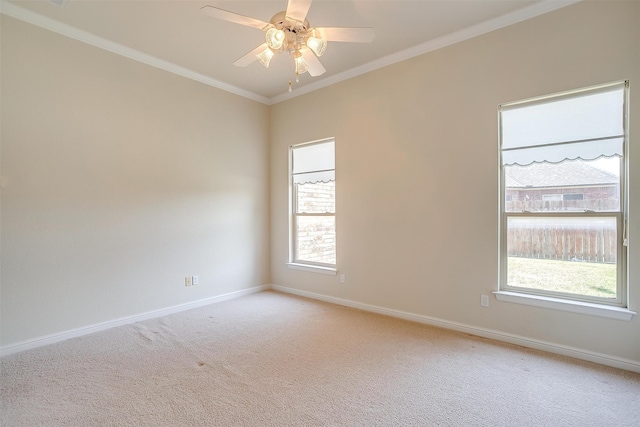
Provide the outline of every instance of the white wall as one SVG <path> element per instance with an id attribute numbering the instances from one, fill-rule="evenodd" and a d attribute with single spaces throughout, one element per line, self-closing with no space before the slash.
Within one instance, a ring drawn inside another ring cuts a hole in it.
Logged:
<path id="1" fill-rule="evenodd" d="M 174 75 L 4 16 L 1 22 L 2 78 L 1 171 L 4 181 L 1 196 L 1 345 L 5 347 L 53 334 L 265 284 L 269 281 L 268 139 L 269 107 Z M 184 287 L 184 276 L 199 275 L 198 287 Z"/>
<path id="2" fill-rule="evenodd" d="M 501 103 L 624 79 L 631 79 L 631 144 L 630 305 L 640 311 L 640 100 L 640 2 L 584 2 L 427 54 L 273 106 L 271 113 L 271 265 L 272 283 L 302 291 L 421 315 L 597 354 L 640 367 L 640 315 L 627 322 L 500 302 L 492 298 L 489 309 L 480 307 L 480 296 L 498 288 L 498 167 L 497 106 Z M 347 284 L 339 285 L 337 277 L 287 269 L 288 224 L 287 205 L 287 146 L 327 137 L 336 137 L 338 269 L 346 274 Z"/>

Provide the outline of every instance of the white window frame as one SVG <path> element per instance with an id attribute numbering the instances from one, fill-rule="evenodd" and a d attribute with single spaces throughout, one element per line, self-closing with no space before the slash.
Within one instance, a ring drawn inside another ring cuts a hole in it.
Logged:
<path id="1" fill-rule="evenodd" d="M 298 217 L 321 216 L 326 217 L 328 216 L 336 218 L 336 212 L 330 213 L 298 213 L 296 187 L 294 183 L 294 166 L 293 162 L 294 156 L 294 151 L 299 148 L 308 147 L 314 145 L 323 144 L 333 142 L 334 146 L 334 162 L 335 160 L 335 138 L 327 138 L 323 139 L 289 146 L 289 165 L 288 169 L 289 195 L 289 254 L 287 266 L 292 269 L 324 274 L 333 275 L 337 274 L 336 264 L 321 263 L 305 260 L 300 260 L 296 258 L 296 236 L 296 225 Z M 336 223 L 336 259 L 337 257 L 337 221 Z M 323 170 L 317 172 L 324 172 L 330 170 Z M 335 174 L 335 165 L 332 172 Z"/>
<path id="2" fill-rule="evenodd" d="M 499 160 L 499 278 L 498 291 L 494 292 L 497 300 L 580 313 L 628 321 L 635 313 L 628 308 L 628 273 L 627 266 L 628 260 L 627 231 L 626 227 L 628 215 L 628 116 L 629 82 L 624 81 L 545 96 L 527 100 L 514 102 L 500 105 L 498 110 L 499 132 L 499 144 L 498 148 Z M 620 166 L 619 211 L 607 212 L 594 212 L 590 211 L 580 212 L 506 212 L 505 201 L 505 170 L 502 159 L 503 150 L 502 145 L 503 135 L 502 112 L 504 108 L 535 103 L 552 99 L 567 99 L 606 90 L 622 84 L 624 89 L 623 126 L 623 159 Z M 602 298 L 523 288 L 509 286 L 507 279 L 507 225 L 509 218 L 532 217 L 536 218 L 553 217 L 582 217 L 586 218 L 615 217 L 617 225 L 617 289 L 615 301 Z"/>

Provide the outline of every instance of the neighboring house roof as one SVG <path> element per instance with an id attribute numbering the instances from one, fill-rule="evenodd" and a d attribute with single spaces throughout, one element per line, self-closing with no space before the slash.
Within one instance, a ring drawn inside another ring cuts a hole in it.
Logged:
<path id="1" fill-rule="evenodd" d="M 546 187 L 564 187 L 582 185 L 609 185 L 618 183 L 619 179 L 616 175 L 592 166 L 585 162 L 580 161 L 578 162 L 565 162 L 553 164 L 549 163 L 533 163 L 527 166 L 517 166 L 505 167 L 505 183 L 507 188 Z"/>

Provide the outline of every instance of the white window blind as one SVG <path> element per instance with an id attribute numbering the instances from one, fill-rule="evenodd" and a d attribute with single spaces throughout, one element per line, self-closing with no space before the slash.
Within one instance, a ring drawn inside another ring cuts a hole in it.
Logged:
<path id="1" fill-rule="evenodd" d="M 593 160 L 603 156 L 623 156 L 624 127 L 623 118 L 625 83 L 620 83 L 604 87 L 595 93 L 591 92 L 573 94 L 565 98 L 553 97 L 534 102 L 509 104 L 501 106 L 502 160 L 503 165 L 519 164 L 523 166 L 536 162 L 547 162 L 556 163 L 569 159 Z"/>
<path id="2" fill-rule="evenodd" d="M 294 184 L 299 184 L 323 182 L 329 182 L 335 180 L 335 158 L 334 154 L 335 146 L 334 140 L 326 142 L 297 147 L 293 150 L 292 157 L 292 178 Z"/>

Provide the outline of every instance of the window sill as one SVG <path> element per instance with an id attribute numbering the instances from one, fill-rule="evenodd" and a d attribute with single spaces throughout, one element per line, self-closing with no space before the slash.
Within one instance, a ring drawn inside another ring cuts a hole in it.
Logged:
<path id="1" fill-rule="evenodd" d="M 287 263 L 288 268 L 298 270 L 317 273 L 329 275 L 337 275 L 337 268 L 317 266 L 313 265 L 296 263 Z"/>
<path id="2" fill-rule="evenodd" d="M 555 298 L 504 291 L 497 291 L 493 293 L 497 300 L 514 303 L 539 307 L 577 313 L 624 321 L 630 321 L 633 315 L 638 313 L 624 308 L 584 302 L 566 300 Z"/>

